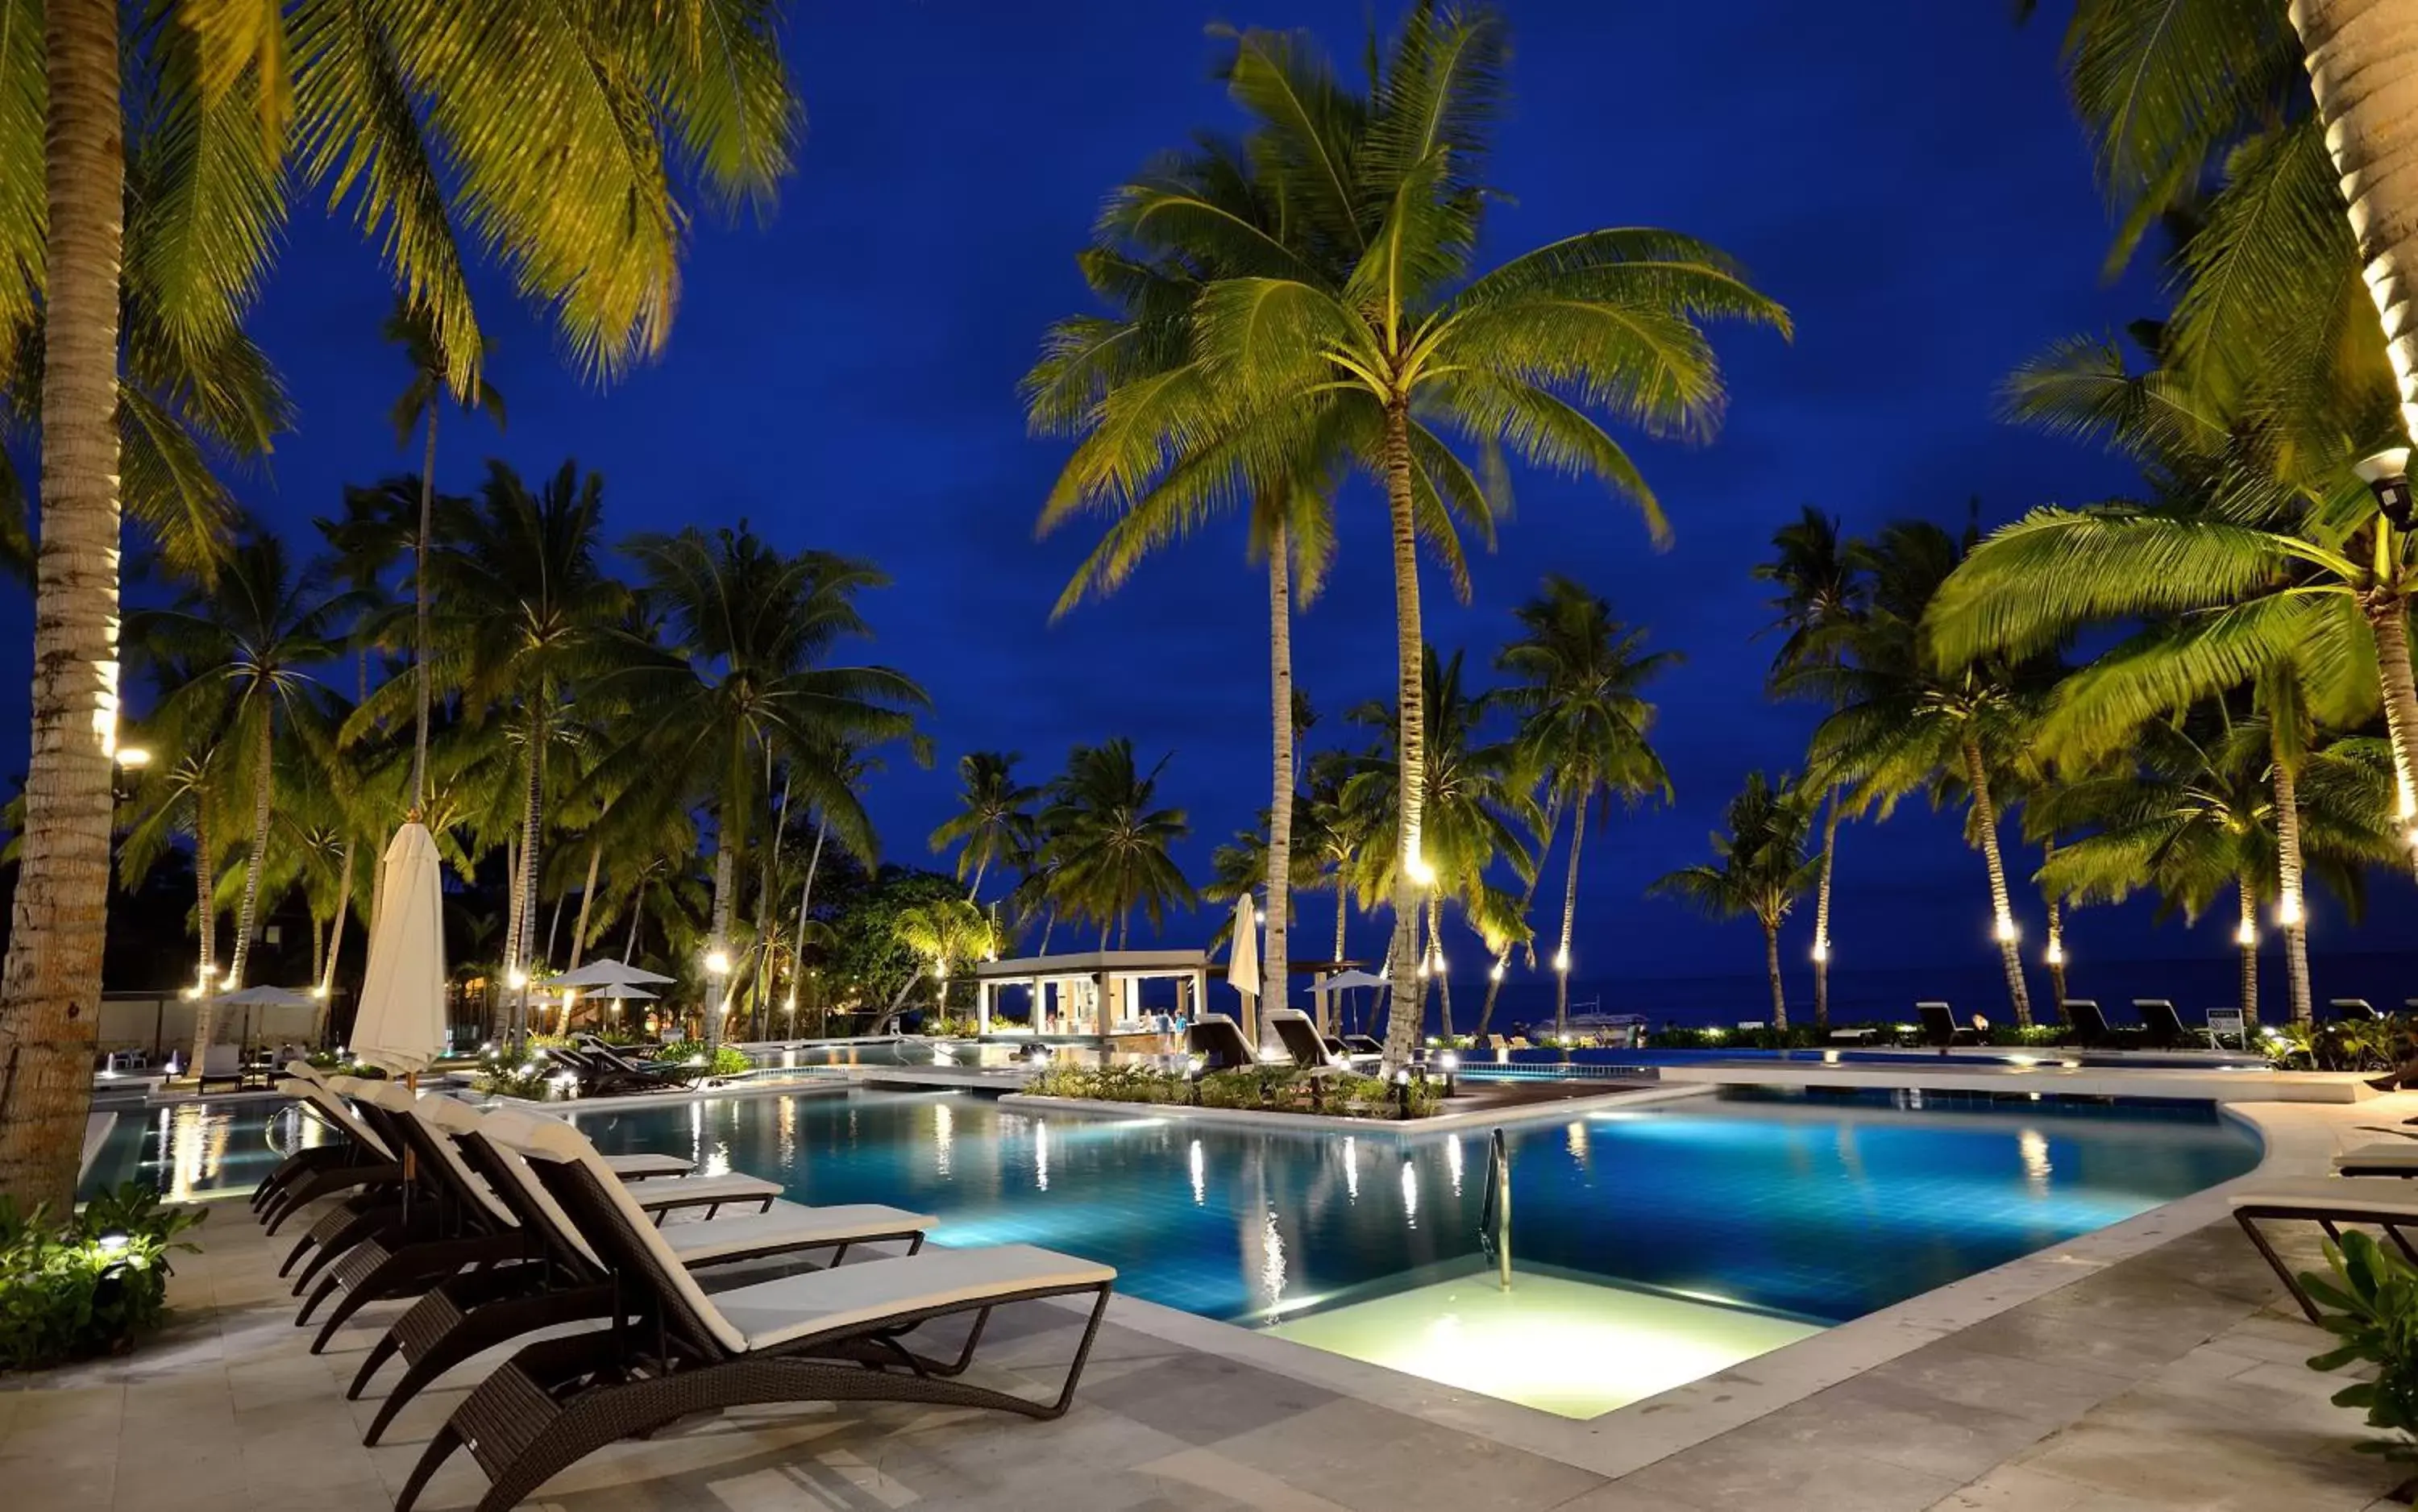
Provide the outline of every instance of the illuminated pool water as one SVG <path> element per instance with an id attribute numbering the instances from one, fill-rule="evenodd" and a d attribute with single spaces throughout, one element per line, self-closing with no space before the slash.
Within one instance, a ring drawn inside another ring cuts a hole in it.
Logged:
<path id="1" fill-rule="evenodd" d="M 1829 1323 L 1856 1317 L 2247 1171 L 2259 1158 L 2257 1138 L 2207 1105 L 2014 1104 L 1903 1107 L 1881 1093 L 1867 1097 L 1705 1096 L 1513 1130 L 1514 1251 L 1522 1264 Z M 1477 1267 L 1487 1144 L 1482 1132 L 1409 1138 L 1245 1132 L 1166 1119 L 1029 1115 L 972 1094 L 854 1091 L 617 1111 L 597 1106 L 575 1116 L 604 1150 L 687 1153 L 706 1167 L 777 1175 L 802 1202 L 887 1201 L 941 1215 L 940 1243 L 1036 1243 L 1116 1264 L 1130 1292 L 1204 1316 L 1259 1325 L 1467 1273 Z"/>
<path id="2" fill-rule="evenodd" d="M 1956 1101 L 1916 1107 L 1872 1094 L 1709 1096 L 1511 1129 L 1516 1255 L 1523 1267 L 1729 1303 L 1821 1324 L 1853 1318 L 2242 1173 L 2258 1159 L 2256 1137 L 2208 1105 Z M 972 1093 L 853 1091 L 728 1098 L 626 1111 L 590 1105 L 574 1115 L 604 1150 L 687 1153 L 706 1166 L 779 1176 L 799 1201 L 885 1201 L 938 1214 L 941 1243 L 1038 1243 L 1118 1265 L 1125 1291 L 1207 1317 L 1263 1325 L 1475 1272 L 1487 1146 L 1482 1132 L 1412 1137 L 1243 1132 L 1166 1119 L 1029 1115 Z M 199 1105 L 120 1117 L 85 1177 L 84 1192 L 141 1179 L 177 1198 L 250 1185 L 316 1125 L 269 1103 Z"/>

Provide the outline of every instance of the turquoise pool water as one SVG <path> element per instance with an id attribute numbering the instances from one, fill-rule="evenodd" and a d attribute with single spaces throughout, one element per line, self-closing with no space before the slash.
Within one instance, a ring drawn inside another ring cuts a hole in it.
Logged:
<path id="1" fill-rule="evenodd" d="M 1929 1099 L 1924 1107 L 1879 1094 L 1703 1098 L 1513 1128 L 1514 1250 L 1520 1262 L 1829 1323 L 1853 1318 L 2243 1172 L 2259 1158 L 2256 1137 L 2209 1106 Z M 1244 1132 L 1140 1115 L 1125 1120 L 1018 1112 L 974 1093 L 854 1091 L 728 1098 L 628 1111 L 593 1104 L 574 1115 L 604 1150 L 685 1153 L 705 1166 L 779 1176 L 802 1202 L 886 1201 L 939 1214 L 941 1243 L 1036 1243 L 1117 1264 L 1125 1291 L 1203 1316 L 1258 1325 L 1477 1269 L 1487 1145 L 1483 1132 L 1408 1137 Z M 179 1197 L 249 1185 L 316 1125 L 256 1101 L 120 1117 L 88 1172 L 84 1189 L 141 1179 Z"/>

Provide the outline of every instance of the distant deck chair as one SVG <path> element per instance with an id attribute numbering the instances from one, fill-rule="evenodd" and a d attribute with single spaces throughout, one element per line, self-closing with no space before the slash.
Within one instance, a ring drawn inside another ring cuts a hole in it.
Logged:
<path id="1" fill-rule="evenodd" d="M 1313 1021 L 1298 1009 L 1274 1009 L 1264 1015 L 1264 1021 L 1275 1033 L 1296 1067 L 1308 1072 L 1354 1071 L 1347 1055 L 1339 1053 L 1320 1035 Z"/>
<path id="2" fill-rule="evenodd" d="M 1199 1016 L 1186 1030 L 1186 1047 L 1191 1055 L 1202 1058 L 1204 1071 L 1213 1072 L 1255 1068 L 1263 1063 L 1233 1018 L 1225 1015 L 1211 1013 Z"/>
<path id="3" fill-rule="evenodd" d="M 1372 1036 L 1364 1034 L 1349 1034 L 1340 1036 L 1341 1044 L 1347 1053 L 1354 1058 L 1370 1057 L 1382 1059 L 1385 1052 L 1383 1043 Z"/>
<path id="4" fill-rule="evenodd" d="M 2164 1048 L 2180 1048 L 2194 1045 L 2197 1039 L 2182 1022 L 2172 1002 L 2168 1000 L 2135 999 L 2132 1005 L 2140 1020 L 2145 1040 L 2151 1046 Z"/>
<path id="5" fill-rule="evenodd" d="M 1951 1005 L 1945 1001 L 1919 1001 L 1914 1006 L 1921 1027 L 1923 1043 L 1945 1050 L 1957 1044 L 1980 1044 L 1981 1037 L 1978 1031 L 1956 1023 Z"/>
<path id="6" fill-rule="evenodd" d="M 197 1092 L 207 1092 L 214 1083 L 227 1084 L 239 1091 L 243 1088 L 245 1077 L 241 1048 L 237 1046 L 214 1044 L 203 1047 L 197 1061 Z"/>
<path id="7" fill-rule="evenodd" d="M 2340 998 L 2328 1000 L 2335 1021 L 2377 1021 L 2382 1016 L 2367 1000 L 2355 998 Z"/>
<path id="8" fill-rule="evenodd" d="M 2096 1000 L 2062 1000 L 2058 1006 L 2066 1021 L 2072 1040 L 2076 1046 L 2091 1048 L 2112 1048 L 2120 1046 L 2124 1040 L 2124 1032 L 2110 1027 Z"/>

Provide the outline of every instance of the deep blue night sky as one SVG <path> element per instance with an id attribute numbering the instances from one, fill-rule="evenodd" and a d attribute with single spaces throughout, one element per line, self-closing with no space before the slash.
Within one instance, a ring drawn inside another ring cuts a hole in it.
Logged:
<path id="1" fill-rule="evenodd" d="M 1336 0 L 1215 7 L 1202 0 L 1064 0 L 1044 8 L 927 2 L 799 8 L 789 43 L 810 115 L 800 168 L 769 226 L 699 227 L 669 355 L 604 394 L 558 367 L 547 332 L 497 289 L 490 304 L 512 428 L 452 424 L 439 482 L 467 489 L 491 452 L 540 475 L 570 455 L 604 474 L 614 533 L 747 518 L 776 541 L 872 556 L 897 580 L 872 603 L 882 658 L 931 689 L 941 765 L 926 773 L 897 760 L 871 794 L 893 859 L 921 862 L 965 749 L 1017 748 L 1039 781 L 1074 742 L 1126 733 L 1149 758 L 1172 748 L 1168 796 L 1192 812 L 1191 869 L 1266 801 L 1264 580 L 1243 561 L 1239 529 L 1210 535 L 1148 567 L 1120 596 L 1051 627 L 1046 614 L 1085 543 L 1072 535 L 1035 544 L 1031 526 L 1064 447 L 1025 436 L 1014 388 L 1048 320 L 1083 303 L 1072 258 L 1106 190 L 1155 151 L 1237 119 L 1211 78 L 1210 21 L 1314 29 L 1340 58 L 1358 58 L 1366 11 Z M 1956 522 L 1978 494 L 1986 523 L 2122 486 L 2113 463 L 1994 421 L 1992 389 L 2007 369 L 2059 334 L 2112 328 L 2151 304 L 2149 283 L 2099 283 L 2108 223 L 2056 72 L 2056 26 L 2012 27 L 2003 5 L 1892 6 L 1886 23 L 1812 0 L 1735 0 L 1720 7 L 1512 0 L 1514 102 L 1491 176 L 1510 197 L 1489 222 L 1497 253 L 1603 224 L 1660 224 L 1705 237 L 1735 253 L 1797 316 L 1798 339 L 1724 332 L 1733 409 L 1715 445 L 1636 447 L 1676 525 L 1676 545 L 1658 556 L 1632 515 L 1590 490 L 1532 474 L 1466 608 L 1429 575 L 1430 635 L 1481 661 L 1507 634 L 1509 608 L 1551 569 L 1580 576 L 1689 660 L 1661 688 L 1660 748 L 1680 787 L 1676 805 L 1590 837 L 1579 935 L 1583 971 L 1621 963 L 1645 976 L 1758 968 L 1752 925 L 1712 926 L 1642 893 L 1647 878 L 1696 857 L 1744 770 L 1798 763 L 1812 713 L 1763 699 L 1765 590 L 1748 576 L 1776 527 L 1811 501 L 1861 530 L 1905 513 Z M 249 502 L 289 532 L 336 507 L 340 486 L 406 467 L 385 417 L 403 373 L 375 332 L 390 295 L 350 228 L 305 219 L 256 320 L 302 411 Z M 1888 826 L 1846 832 L 1836 936 L 1843 960 L 1981 965 L 1988 958 L 1981 867 L 1951 821 L 1912 804 Z M 1390 588 L 1377 499 L 1354 488 L 1332 589 L 1297 624 L 1297 677 L 1340 739 L 1339 710 L 1391 687 Z M 2227 923 L 2150 932 L 2145 909 L 2091 914 L 2073 933 L 2080 955 L 2224 955 Z M 2318 947 L 2346 944 L 2338 910 L 2319 902 Z"/>

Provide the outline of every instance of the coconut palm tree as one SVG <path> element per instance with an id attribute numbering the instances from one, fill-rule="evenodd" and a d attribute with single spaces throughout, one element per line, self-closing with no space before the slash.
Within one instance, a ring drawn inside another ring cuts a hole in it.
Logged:
<path id="1" fill-rule="evenodd" d="M 626 542 L 622 550 L 639 564 L 646 592 L 664 612 L 670 644 L 621 635 L 620 664 L 606 676 L 611 695 L 630 709 L 629 734 L 597 766 L 603 781 L 627 785 L 643 773 L 679 773 L 713 814 L 712 905 L 704 955 L 727 959 L 739 862 L 762 802 L 766 758 L 789 759 L 799 797 L 830 812 L 862 809 L 838 770 L 811 756 L 841 741 L 879 741 L 908 737 L 926 696 L 915 682 L 888 666 L 834 664 L 828 660 L 840 644 L 870 634 L 855 600 L 888 582 L 871 564 L 824 552 L 778 553 L 742 525 L 709 535 L 693 527 L 674 535 L 646 534 Z M 719 1044 L 723 1028 L 717 1000 L 706 1015 L 708 1042 Z"/>
<path id="2" fill-rule="evenodd" d="M 1963 801 L 1968 807 L 1967 837 L 1984 861 L 1995 935 L 2016 1023 L 2028 1026 L 2033 1019 L 1997 830 L 2001 814 L 1993 787 L 2014 763 L 2055 668 L 2053 656 L 1997 657 L 1956 664 L 1943 671 L 1924 640 L 1924 618 L 1950 576 L 1978 542 L 1978 529 L 1969 525 L 1960 539 L 1929 521 L 1903 521 L 1886 527 L 1873 542 L 1851 545 L 1851 558 L 1871 582 L 1867 612 L 1846 634 L 1844 653 L 1834 665 L 1810 667 L 1794 676 L 1798 684 L 1834 706 L 1813 737 L 1815 781 L 1853 784 L 1852 802 L 1860 809 L 1877 805 L 1884 817 L 1911 791 L 1929 790 L 1936 803 Z"/>
<path id="3" fill-rule="evenodd" d="M 1157 806 L 1156 783 L 1169 758 L 1165 756 L 1146 773 L 1138 769 L 1130 740 L 1119 736 L 1095 746 L 1076 746 L 1070 754 L 1065 771 L 1048 787 L 1038 820 L 1043 847 L 1052 861 L 1052 906 L 1059 914 L 1100 927 L 1100 950 L 1122 946 L 1137 908 L 1156 929 L 1171 905 L 1191 903 L 1196 895 L 1171 853 L 1173 845 L 1189 835 L 1189 823 L 1182 808 Z"/>
<path id="4" fill-rule="evenodd" d="M 988 915 L 970 899 L 947 898 L 901 909 L 892 923 L 897 942 L 915 954 L 923 965 L 923 971 L 910 976 L 889 1006 L 895 1014 L 920 975 L 928 977 L 933 985 L 933 1011 L 945 1014 L 948 984 L 952 965 L 962 966 L 995 957 L 999 940 Z"/>
<path id="5" fill-rule="evenodd" d="M 1557 1034 L 1566 1032 L 1569 973 L 1581 853 L 1591 803 L 1601 798 L 1605 813 L 1615 797 L 1631 802 L 1671 795 L 1670 778 L 1647 740 L 1656 711 L 1640 690 L 1678 660 L 1676 653 L 1645 651 L 1645 633 L 1615 619 L 1608 603 L 1568 577 L 1549 573 L 1540 593 L 1514 611 L 1524 634 L 1498 653 L 1496 666 L 1515 680 L 1496 696 L 1523 713 L 1517 741 L 1530 768 L 1541 773 L 1554 812 L 1568 807 L 1573 817 L 1555 969 Z M 1549 821 L 1538 852 L 1539 866 L 1554 837 Z M 1498 968 L 1508 956 L 1507 947 L 1495 955 Z"/>
<path id="6" fill-rule="evenodd" d="M 0 1116 L 0 1192 L 64 1208 L 82 1136 L 91 1027 L 79 1006 L 97 998 L 107 874 L 121 462 L 115 424 L 125 292 L 143 288 L 173 338 L 204 348 L 238 328 L 279 237 L 286 185 L 323 190 L 375 237 L 398 286 L 435 317 L 456 392 L 468 391 L 481 359 L 462 230 L 553 318 L 575 361 L 603 376 L 660 350 L 669 329 L 689 197 L 760 205 L 788 168 L 798 117 L 777 42 L 778 8 L 756 0 L 693 0 L 679 18 L 649 7 L 445 6 L 416 0 L 373 10 L 333 0 L 266 8 L 178 2 L 172 21 L 99 0 L 46 0 L 38 47 L 26 25 L 0 28 L 0 252 L 7 267 L 35 271 L 0 288 L 0 329 L 41 325 L 41 528 L 37 567 L 36 665 L 48 669 L 35 692 L 24 852 L 7 966 L 0 970 L 0 1027 L 20 1058 L 19 1092 Z M 156 134 L 190 192 L 129 196 L 130 128 Z M 140 235 L 154 212 L 187 234 Z"/>
<path id="7" fill-rule="evenodd" d="M 2308 867 L 2356 911 L 2364 864 L 2393 852 L 2382 820 L 2392 787 L 2372 741 L 2345 741 L 2336 749 L 2303 753 L 2292 804 L 2280 802 L 2273 771 L 2273 739 L 2262 717 L 2243 715 L 2223 701 L 2213 701 L 2138 732 L 2134 742 L 2139 765 L 2069 784 L 2035 796 L 2036 821 L 2089 832 L 2062 844 L 2039 871 L 2043 889 L 2078 901 L 2120 902 L 2136 890 L 2154 889 L 2162 915 L 2179 912 L 2191 923 L 2230 888 L 2238 902 L 2237 943 L 2241 954 L 2241 1005 L 2247 1019 L 2257 1020 L 2258 906 L 2282 896 L 2281 835 L 2287 812 L 2300 832 Z"/>
<path id="8" fill-rule="evenodd" d="M 1532 933 L 1513 896 L 1491 879 L 1496 862 L 1507 862 L 1523 884 L 1534 878 L 1538 863 L 1523 837 L 1543 831 L 1525 756 L 1516 740 L 1487 740 L 1485 728 L 1498 695 L 1465 691 L 1462 652 L 1444 659 L 1431 646 L 1424 659 L 1422 684 L 1426 705 L 1420 723 L 1428 741 L 1423 801 L 1417 805 L 1427 820 L 1424 852 L 1431 877 L 1418 891 L 1427 931 L 1418 982 L 1433 980 L 1440 990 L 1444 1032 L 1452 1032 L 1449 982 L 1440 932 L 1445 905 L 1457 905 L 1492 959 Z M 1398 859 L 1408 853 L 1397 841 L 1405 805 L 1398 784 L 1404 766 L 1385 744 L 1402 726 L 1397 712 L 1380 700 L 1351 710 L 1346 718 L 1377 733 L 1380 742 L 1359 760 L 1344 787 L 1343 802 L 1366 833 L 1356 857 L 1355 882 L 1364 908 L 1399 895 Z M 1423 1000 L 1424 987 L 1417 996 L 1396 998 L 1400 1005 Z M 1396 1016 L 1422 1018 L 1423 1012 Z"/>
<path id="9" fill-rule="evenodd" d="M 1819 862 L 1806 857 L 1811 811 L 1791 774 L 1774 780 L 1754 770 L 1726 810 L 1726 830 L 1710 835 L 1715 860 L 1667 873 L 1648 886 L 1651 893 L 1679 898 L 1718 920 L 1752 914 L 1763 929 L 1775 1029 L 1788 1028 L 1786 999 L 1778 947 L 1778 930 L 1812 881 Z"/>
<path id="10" fill-rule="evenodd" d="M 1533 464 L 1598 480 L 1640 508 L 1659 537 L 1661 511 L 1631 460 L 1590 412 L 1608 414 L 1656 434 L 1709 435 L 1722 406 L 1719 367 L 1700 323 L 1725 318 L 1785 328 L 1785 313 L 1752 288 L 1730 259 L 1702 242 L 1662 231 L 1609 229 L 1569 237 L 1474 277 L 1488 138 L 1501 98 L 1507 28 L 1492 10 L 1420 6 L 1379 57 L 1365 95 L 1343 86 L 1307 38 L 1252 32 L 1238 35 L 1227 84 L 1252 122 L 1252 155 L 1310 238 L 1336 246 L 1352 271 L 1338 283 L 1325 258 L 1280 272 L 1216 279 L 1190 310 L 1194 382 L 1140 387 L 1109 397 L 1061 486 L 1110 493 L 1156 464 L 1171 418 L 1211 411 L 1210 429 L 1235 441 L 1245 477 L 1276 477 L 1302 454 L 1305 429 L 1335 435 L 1340 451 L 1384 485 L 1395 573 L 1400 789 L 1412 796 L 1400 820 L 1391 979 L 1401 1001 L 1416 992 L 1425 787 L 1417 543 L 1422 535 L 1450 555 L 1456 514 L 1490 533 L 1496 510 L 1478 475 L 1444 438 L 1462 435 L 1489 454 L 1503 445 Z M 1406 1058 L 1416 1025 L 1399 1014 L 1387 1046 L 1389 1066 Z"/>
<path id="11" fill-rule="evenodd" d="M 1798 520 L 1781 527 L 1772 537 L 1773 557 L 1753 568 L 1756 578 L 1774 584 L 1780 591 L 1770 603 L 1776 616 L 1767 629 L 1783 633 L 1767 684 L 1773 692 L 1786 695 L 1804 668 L 1835 664 L 1845 638 L 1863 611 L 1863 584 L 1849 557 L 1837 520 L 1808 505 Z M 1835 787 L 1825 794 L 1813 943 L 1815 1027 L 1828 1027 L 1828 970 L 1831 952 L 1830 908 L 1838 827 L 1843 810 Z"/>
<path id="12" fill-rule="evenodd" d="M 1040 789 L 1015 782 L 1012 770 L 1020 754 L 976 750 L 959 758 L 959 812 L 935 829 L 928 839 L 936 855 L 956 846 L 956 876 L 965 881 L 971 869 L 968 898 L 977 903 L 984 876 L 994 863 L 1003 863 L 1033 840 L 1034 827 L 1031 807 L 1040 797 Z"/>
<path id="13" fill-rule="evenodd" d="M 250 953 L 271 828 L 272 798 L 281 740 L 301 742 L 322 760 L 332 751 L 333 717 L 313 670 L 342 653 L 341 626 L 350 607 L 349 594 L 329 588 L 318 573 L 294 572 L 277 537 L 256 527 L 246 532 L 211 585 L 190 588 L 172 606 L 130 616 L 129 639 L 147 655 L 164 656 L 185 671 L 186 680 L 162 694 L 160 718 L 191 730 L 211 730 L 229 759 L 226 778 L 246 783 L 252 794 L 249 842 L 229 965 L 223 977 L 205 996 L 195 1030 L 197 1046 L 210 1044 L 212 994 L 241 985 Z"/>

